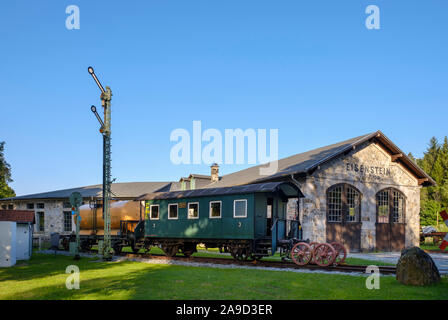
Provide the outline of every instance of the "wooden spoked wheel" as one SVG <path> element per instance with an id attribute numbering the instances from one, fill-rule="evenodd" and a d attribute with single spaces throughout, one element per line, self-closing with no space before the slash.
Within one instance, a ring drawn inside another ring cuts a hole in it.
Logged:
<path id="1" fill-rule="evenodd" d="M 336 251 L 336 259 L 334 260 L 334 264 L 339 264 L 344 263 L 345 259 L 347 255 L 347 252 L 345 248 L 341 243 L 337 242 L 332 242 L 331 244 Z"/>
<path id="2" fill-rule="evenodd" d="M 261 255 L 251 254 L 250 259 L 253 261 L 259 261 L 264 257 Z"/>
<path id="3" fill-rule="evenodd" d="M 122 246 L 117 243 L 113 245 L 113 249 L 115 254 L 120 254 L 122 251 Z"/>
<path id="4" fill-rule="evenodd" d="M 190 250 L 186 250 L 182 249 L 182 253 L 185 257 L 189 258 L 194 252 L 192 250 L 188 251 Z"/>
<path id="5" fill-rule="evenodd" d="M 180 247 L 181 251 L 184 256 L 189 257 L 195 252 L 196 252 L 196 244 L 194 243 L 185 243 L 184 245 Z"/>
<path id="6" fill-rule="evenodd" d="M 311 259 L 310 263 L 314 263 L 314 251 L 316 247 L 316 246 L 320 244 L 319 242 L 312 242 L 308 245 L 310 245 L 312 252 L 313 256 L 312 257 L 312 261 Z"/>
<path id="7" fill-rule="evenodd" d="M 166 256 L 170 257 L 174 257 L 179 251 L 179 247 L 176 245 L 170 245 L 172 246 L 165 245 L 167 246 L 162 246 L 162 250 L 163 250 Z"/>
<path id="8" fill-rule="evenodd" d="M 314 254 L 314 259 L 313 261 L 318 265 L 322 267 L 324 267 L 328 266 L 332 264 L 336 258 L 336 251 L 333 247 L 333 246 L 327 243 L 321 243 L 315 247 Z"/>
<path id="9" fill-rule="evenodd" d="M 246 261 L 250 256 L 251 258 L 251 254 L 248 249 L 249 248 L 239 247 L 235 247 L 231 249 L 231 253 L 232 257 L 236 260 L 242 261 Z"/>
<path id="10" fill-rule="evenodd" d="M 87 252 L 91 250 L 92 245 L 87 241 L 82 241 L 81 244 L 81 251 Z"/>
<path id="11" fill-rule="evenodd" d="M 311 261 L 313 257 L 313 253 L 311 247 L 311 246 L 304 242 L 300 242 L 295 245 L 294 246 L 291 251 L 291 257 L 294 262 L 295 263 L 300 266 L 303 266 L 311 262 Z"/>
<path id="12" fill-rule="evenodd" d="M 131 249 L 135 255 L 136 254 L 139 252 L 140 248 L 137 247 L 135 243 L 135 241 L 131 241 L 130 244 Z"/>

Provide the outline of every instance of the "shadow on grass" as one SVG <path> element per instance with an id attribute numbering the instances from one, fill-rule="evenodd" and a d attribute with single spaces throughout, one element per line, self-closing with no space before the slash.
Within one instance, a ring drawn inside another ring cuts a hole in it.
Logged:
<path id="1" fill-rule="evenodd" d="M 90 270 L 97 269 L 99 263 L 102 269 L 106 269 L 114 265 L 106 262 L 96 262 L 101 258 L 88 258 L 84 257 L 79 260 L 74 260 L 72 256 L 43 254 L 34 254 L 30 260 L 22 260 L 18 262 L 16 266 L 5 268 L 0 268 L 0 281 L 15 280 L 20 280 L 22 281 L 43 278 L 55 275 L 65 274 L 66 267 L 70 265 L 82 265 L 84 270 Z"/>
<path id="2" fill-rule="evenodd" d="M 10 268 L 0 274 L 0 282 L 7 278 L 18 282 L 7 284 L 15 287 L 3 295 L 3 299 L 42 299 L 46 300 L 65 299 L 227 299 L 361 299 L 448 299 L 448 282 L 446 278 L 440 285 L 425 287 L 407 287 L 400 284 L 392 277 L 381 277 L 381 290 L 367 290 L 365 286 L 365 277 L 360 277 L 324 274 L 308 274 L 274 271 L 238 269 L 222 269 L 146 263 L 125 261 L 119 262 L 96 262 L 92 259 L 83 258 L 76 262 L 69 256 L 36 255 L 28 265 L 15 270 Z M 65 267 L 74 263 L 80 267 L 80 290 L 68 290 L 65 286 L 66 277 Z M 27 282 L 28 280 L 35 280 L 39 282 Z"/>

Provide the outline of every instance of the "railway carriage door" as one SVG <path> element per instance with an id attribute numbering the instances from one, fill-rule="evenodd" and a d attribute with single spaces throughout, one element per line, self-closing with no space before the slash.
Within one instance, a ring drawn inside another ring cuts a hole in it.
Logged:
<path id="1" fill-rule="evenodd" d="M 256 214 L 255 219 L 255 236 L 258 238 L 262 238 L 266 236 L 267 235 L 266 230 L 267 230 L 266 223 L 267 225 L 266 212 L 266 198 L 263 193 L 255 196 L 255 210 Z"/>
<path id="2" fill-rule="evenodd" d="M 267 201 L 267 207 L 266 218 L 267 223 L 266 230 L 266 234 L 267 236 L 271 236 L 272 229 L 272 225 L 273 221 L 272 222 L 273 206 L 273 198 L 268 198 Z"/>
<path id="3" fill-rule="evenodd" d="M 361 247 L 361 193 L 354 187 L 348 184 L 338 184 L 331 187 L 327 190 L 327 212 L 326 235 L 326 242 L 340 242 L 350 251 L 360 251 Z"/>

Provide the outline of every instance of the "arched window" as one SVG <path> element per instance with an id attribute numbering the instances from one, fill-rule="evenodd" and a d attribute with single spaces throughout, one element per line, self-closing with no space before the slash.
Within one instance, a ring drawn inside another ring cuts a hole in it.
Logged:
<path id="1" fill-rule="evenodd" d="M 405 223 L 405 197 L 399 190 L 392 188 L 388 188 L 382 190 L 378 192 L 376 197 L 377 205 L 377 223 Z"/>
<path id="2" fill-rule="evenodd" d="M 331 187 L 327 190 L 327 222 L 360 222 L 360 215 L 361 193 L 354 187 L 348 184 L 338 184 Z"/>

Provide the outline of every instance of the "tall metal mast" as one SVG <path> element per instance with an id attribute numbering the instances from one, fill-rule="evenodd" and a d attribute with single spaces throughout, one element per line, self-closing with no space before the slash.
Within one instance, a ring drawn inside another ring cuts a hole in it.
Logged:
<path id="1" fill-rule="evenodd" d="M 93 105 L 90 110 L 94 113 L 101 125 L 100 131 L 103 137 L 103 209 L 104 231 L 104 238 L 102 255 L 104 260 L 110 260 L 112 256 L 111 253 L 112 248 L 111 243 L 111 224 L 110 209 L 111 187 L 112 182 L 111 175 L 111 101 L 112 93 L 110 87 L 106 86 L 106 90 L 105 90 L 96 76 L 92 67 L 88 67 L 88 71 L 92 76 L 99 88 L 101 92 L 100 98 L 104 109 L 104 123 Z"/>

